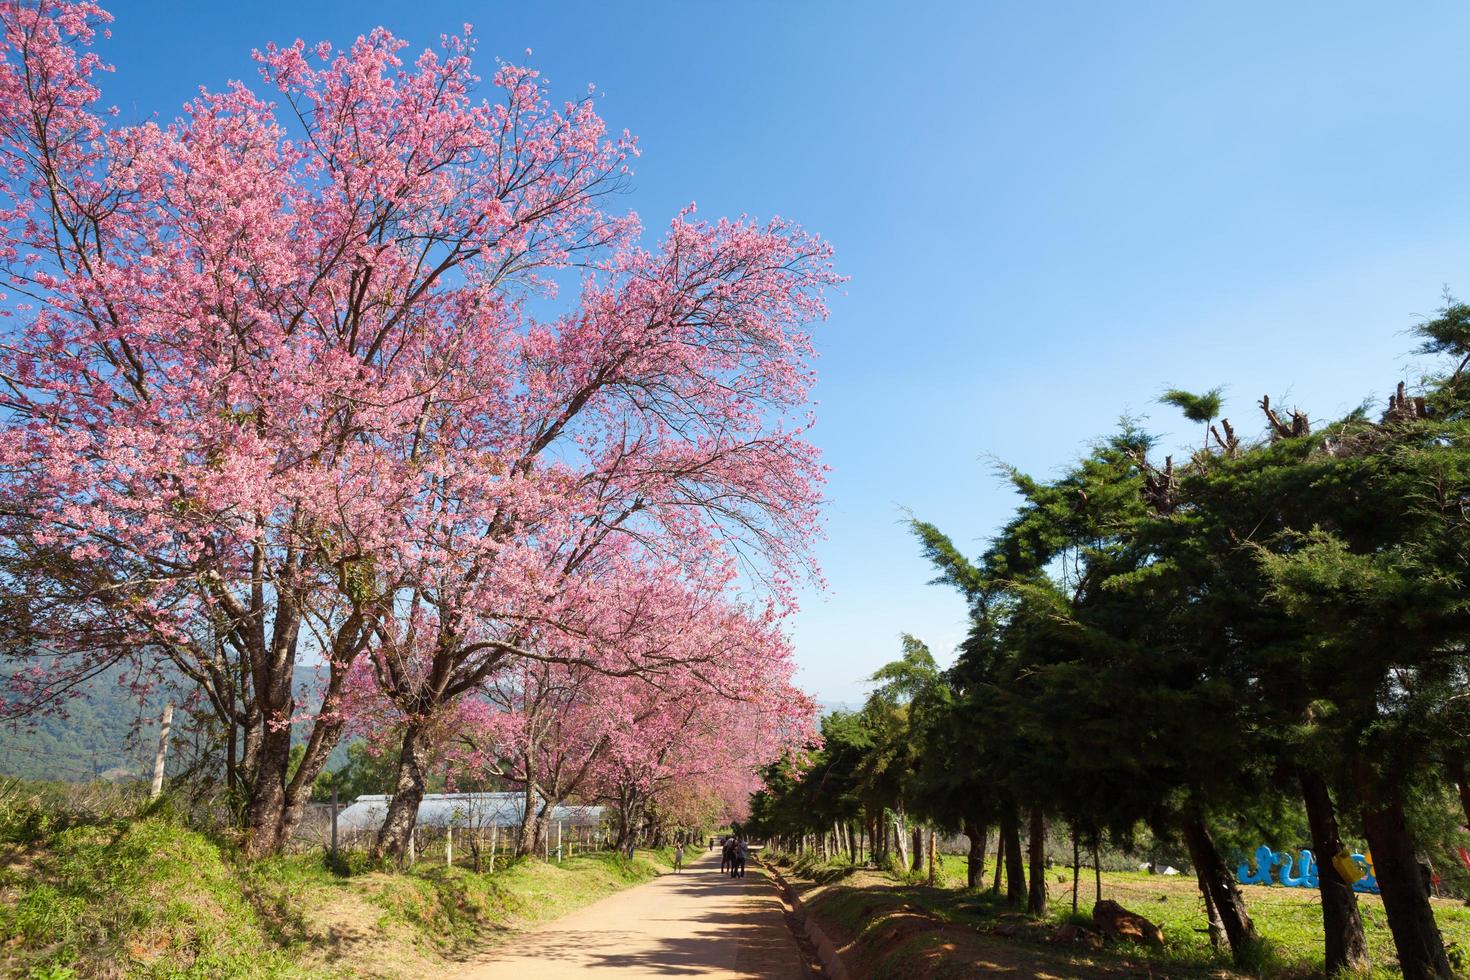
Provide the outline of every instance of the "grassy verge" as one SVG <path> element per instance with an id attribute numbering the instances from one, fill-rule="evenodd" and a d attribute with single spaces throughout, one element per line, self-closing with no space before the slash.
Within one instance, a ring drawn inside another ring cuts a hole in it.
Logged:
<path id="1" fill-rule="evenodd" d="M 669 853 L 642 851 L 630 862 L 605 851 L 579 855 L 556 865 L 524 859 L 492 874 L 423 863 L 406 872 L 333 869 L 320 853 L 245 862 L 226 841 L 189 829 L 164 811 L 93 819 L 68 826 L 13 804 L 0 807 L 0 975 L 62 980 L 73 977 L 141 977 L 148 978 L 417 976 L 476 955 L 523 929 L 556 917 L 669 869 Z"/>
<path id="2" fill-rule="evenodd" d="M 1097 947 L 1063 938 L 1068 922 L 1086 923 L 1093 901 L 1091 876 L 1083 875 L 1077 920 L 1073 920 L 1070 872 L 1056 867 L 1048 873 L 1050 915 L 1038 920 L 1017 913 L 988 891 L 963 889 L 964 858 L 946 857 L 932 889 L 923 877 L 778 857 L 786 872 L 830 936 L 862 974 L 880 978 L 968 976 L 987 971 L 1025 976 L 1105 977 L 1148 975 L 1178 977 L 1318 977 L 1322 968 L 1320 907 L 1313 890 L 1247 887 L 1247 902 L 1264 941 L 1250 970 L 1236 970 L 1226 952 L 1214 950 L 1208 942 L 1203 911 L 1193 878 L 1104 872 L 1103 895 L 1161 925 L 1166 946 L 1160 951 L 1124 945 Z M 1392 943 L 1380 900 L 1373 896 L 1360 897 L 1376 978 L 1397 976 Z M 1470 945 L 1470 910 L 1457 902 L 1435 901 L 1437 919 L 1453 953 Z"/>

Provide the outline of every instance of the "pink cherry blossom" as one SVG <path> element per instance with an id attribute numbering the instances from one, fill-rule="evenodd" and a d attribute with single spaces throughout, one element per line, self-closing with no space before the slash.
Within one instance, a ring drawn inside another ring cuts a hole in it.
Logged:
<path id="1" fill-rule="evenodd" d="M 638 149 L 631 136 L 610 134 L 588 99 L 555 105 L 534 69 L 500 64 L 486 87 L 474 73 L 469 29 L 410 59 L 404 42 L 378 28 L 347 46 L 268 45 L 257 53 L 260 81 L 199 93 L 173 122 L 112 126 L 96 80 L 107 66 L 90 48 L 109 16 L 90 2 L 0 0 L 0 275 L 4 276 L 0 457 L 0 557 L 7 644 L 44 666 L 7 693 L 12 712 L 55 702 L 98 668 L 129 658 L 194 688 L 231 734 L 229 781 L 245 792 L 251 850 L 271 851 L 289 835 L 327 755 L 359 712 L 392 711 L 404 725 L 400 807 L 412 808 L 422 729 L 511 672 L 547 664 L 629 680 L 615 701 L 625 713 L 722 687 L 711 668 L 751 672 L 721 653 L 721 642 L 777 645 L 816 532 L 822 467 L 807 434 L 812 348 L 805 326 L 825 316 L 822 293 L 835 282 L 828 245 L 785 220 L 698 220 L 689 209 L 649 248 L 634 216 L 608 211 Z M 611 736 L 601 757 L 645 793 L 664 771 Z M 305 759 L 288 779 L 292 724 L 308 730 Z M 300 698 L 300 670 L 319 671 L 317 692 Z M 708 644 L 678 633 L 715 622 Z"/>

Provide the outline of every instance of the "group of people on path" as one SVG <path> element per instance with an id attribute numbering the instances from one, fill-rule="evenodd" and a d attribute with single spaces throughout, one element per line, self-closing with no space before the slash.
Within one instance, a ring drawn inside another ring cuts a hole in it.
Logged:
<path id="1" fill-rule="evenodd" d="M 745 867 L 750 851 L 746 840 L 733 837 L 726 837 L 722 845 L 722 858 L 721 871 L 726 872 L 733 878 L 738 877 L 742 879 L 745 875 Z"/>
<path id="2" fill-rule="evenodd" d="M 721 871 L 733 878 L 745 878 L 745 866 L 750 854 L 750 847 L 744 839 L 731 836 L 721 839 Z M 675 845 L 673 856 L 673 866 L 676 873 L 682 872 L 685 852 L 685 845 L 680 842 Z M 715 845 L 715 838 L 710 838 L 711 850 Z"/>

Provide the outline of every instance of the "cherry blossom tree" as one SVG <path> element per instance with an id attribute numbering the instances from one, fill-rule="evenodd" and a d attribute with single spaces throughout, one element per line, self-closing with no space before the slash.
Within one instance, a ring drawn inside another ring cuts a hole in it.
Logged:
<path id="1" fill-rule="evenodd" d="M 827 245 L 785 222 L 700 221 L 681 213 L 657 249 L 639 248 L 637 220 L 605 210 L 636 149 L 630 136 L 610 137 L 588 99 L 554 107 L 534 70 L 500 64 L 492 78 L 495 101 L 478 98 L 469 29 L 405 64 L 403 42 L 378 29 L 344 49 L 300 43 L 256 54 L 268 99 L 241 82 L 197 96 L 171 124 L 111 125 L 96 80 L 107 67 L 90 48 L 109 16 L 90 2 L 0 2 L 0 256 L 7 292 L 0 355 L 0 592 L 7 650 L 35 665 L 7 695 L 13 712 L 52 702 L 123 657 L 164 665 L 199 688 L 228 732 L 229 779 L 243 793 L 249 851 L 270 852 L 287 838 L 348 718 L 347 680 L 361 663 L 405 720 L 396 800 L 381 845 L 399 852 L 423 789 L 422 728 L 513 660 L 552 656 L 615 674 L 647 673 L 661 657 L 651 646 L 588 643 L 623 622 L 642 636 L 668 596 L 729 591 L 737 577 L 768 586 L 784 610 L 805 563 L 818 505 L 819 460 L 804 438 L 811 349 L 803 325 L 823 316 L 822 291 L 834 282 Z M 320 664 L 320 692 L 300 700 L 301 665 Z M 299 767 L 287 770 L 293 724 L 309 731 Z M 560 315 L 534 315 L 549 300 L 564 292 Z"/>
<path id="2" fill-rule="evenodd" d="M 551 808 L 569 799 L 612 803 L 620 816 L 620 843 L 626 843 L 649 812 L 677 822 L 701 812 L 734 815 L 755 784 L 755 769 L 814 739 L 815 704 L 793 686 L 791 651 L 772 620 L 749 616 L 745 611 L 721 603 L 659 641 L 669 659 L 654 669 L 618 673 L 560 662 L 518 662 L 458 704 L 453 722 L 439 729 L 449 740 L 450 770 L 507 781 L 526 793 L 524 817 L 517 846 L 521 853 L 534 851 Z"/>

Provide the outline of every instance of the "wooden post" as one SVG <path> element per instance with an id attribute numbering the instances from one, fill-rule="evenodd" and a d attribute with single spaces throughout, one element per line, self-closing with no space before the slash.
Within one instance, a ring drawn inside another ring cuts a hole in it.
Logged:
<path id="1" fill-rule="evenodd" d="M 498 823 L 492 823 L 491 828 L 489 869 L 492 874 L 495 870 L 495 866 L 498 844 Z"/>
<path id="2" fill-rule="evenodd" d="M 557 825 L 558 829 L 557 862 L 561 863 L 563 855 L 563 822 L 559 820 Z"/>
<path id="3" fill-rule="evenodd" d="M 407 851 L 407 862 L 410 867 L 416 862 L 416 827 L 411 831 Z"/>
<path id="4" fill-rule="evenodd" d="M 335 857 L 338 851 L 338 825 L 339 791 L 338 787 L 334 786 L 332 792 L 331 829 L 331 853 Z"/>
<path id="5" fill-rule="evenodd" d="M 446 867 L 452 867 L 453 861 L 453 828 L 450 826 L 446 828 Z"/>
<path id="6" fill-rule="evenodd" d="M 162 716 L 158 748 L 156 756 L 150 798 L 157 798 L 161 793 L 163 781 L 167 743 L 170 732 L 173 707 L 171 702 L 166 702 Z"/>

